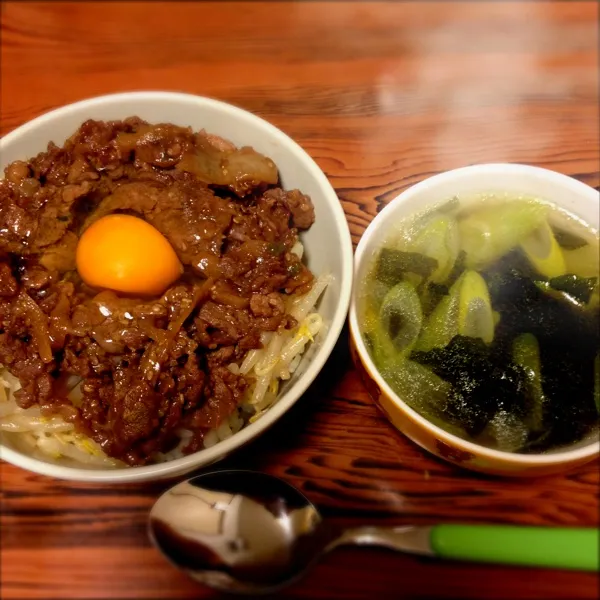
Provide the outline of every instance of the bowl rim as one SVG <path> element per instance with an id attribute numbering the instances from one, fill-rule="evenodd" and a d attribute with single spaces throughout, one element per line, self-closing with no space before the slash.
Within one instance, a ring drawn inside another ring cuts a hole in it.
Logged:
<path id="1" fill-rule="evenodd" d="M 357 307 L 358 286 L 355 285 L 350 305 L 349 325 L 351 336 L 359 357 L 368 374 L 399 411 L 407 414 L 420 427 L 439 440 L 481 458 L 508 463 L 520 467 L 565 464 L 591 459 L 600 452 L 600 444 L 595 439 L 579 448 L 563 450 L 547 454 L 520 454 L 492 449 L 461 438 L 445 430 L 431 422 L 411 407 L 388 385 L 379 372 L 369 354 L 363 340 L 358 320 Z M 501 173 L 519 175 L 528 174 L 569 188 L 586 202 L 598 202 L 600 194 L 593 188 L 569 176 L 543 168 L 524 164 L 510 163 L 483 163 L 453 169 L 429 177 L 404 190 L 390 201 L 371 222 L 360 239 L 354 257 L 354 278 L 358 281 L 359 271 L 369 257 L 365 255 L 370 239 L 385 227 L 386 222 L 404 201 L 436 185 L 484 173 L 493 174 Z"/>
<path id="2" fill-rule="evenodd" d="M 217 99 L 185 93 L 165 91 L 134 91 L 96 96 L 71 103 L 45 113 L 25 123 L 7 134 L 0 139 L 0 152 L 26 134 L 33 132 L 39 127 L 68 116 L 74 112 L 134 100 L 146 103 L 167 103 L 192 105 L 198 108 L 211 107 L 261 129 L 265 134 L 291 150 L 297 160 L 303 164 L 312 178 L 316 180 L 325 200 L 331 207 L 335 217 L 335 226 L 339 234 L 342 270 L 339 276 L 339 299 L 325 337 L 304 371 L 297 380 L 260 419 L 246 426 L 228 438 L 212 446 L 183 457 L 162 463 L 137 467 L 122 467 L 114 469 L 88 469 L 72 466 L 54 464 L 22 453 L 6 446 L 0 441 L 0 458 L 14 465 L 32 472 L 65 480 L 91 482 L 129 483 L 163 479 L 210 465 L 225 457 L 260 435 L 272 425 L 299 400 L 321 371 L 331 354 L 343 330 L 351 298 L 353 278 L 353 247 L 348 223 L 341 203 L 331 183 L 312 157 L 293 139 L 274 125 L 257 115 L 234 105 Z"/>

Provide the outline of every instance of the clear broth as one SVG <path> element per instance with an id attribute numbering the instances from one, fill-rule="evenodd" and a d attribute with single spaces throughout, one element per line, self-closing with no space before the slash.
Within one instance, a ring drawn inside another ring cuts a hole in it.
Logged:
<path id="1" fill-rule="evenodd" d="M 530 453 L 555 451 L 597 434 L 600 397 L 599 316 L 599 233 L 565 211 L 539 199 L 489 196 L 466 199 L 454 198 L 422 213 L 400 220 L 375 255 L 359 297 L 362 333 L 373 360 L 388 384 L 413 408 L 439 426 L 467 440 L 504 451 Z"/>

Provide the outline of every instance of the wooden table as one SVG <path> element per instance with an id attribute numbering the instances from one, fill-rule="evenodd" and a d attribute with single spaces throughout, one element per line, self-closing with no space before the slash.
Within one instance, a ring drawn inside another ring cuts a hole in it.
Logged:
<path id="1" fill-rule="evenodd" d="M 464 165 L 488 161 L 525 162 L 567 173 L 597 188 L 599 184 L 598 47 L 598 5 L 594 2 L 443 2 L 107 3 L 7 2 L 2 5 L 1 126 L 3 134 L 45 111 L 79 99 L 112 92 L 145 89 L 177 90 L 226 99 L 266 118 L 297 140 L 319 163 L 340 195 L 355 242 L 378 210 L 401 191 L 431 174 Z M 352 526 L 369 522 L 381 525 L 451 521 L 597 526 L 599 472 L 595 464 L 566 475 L 530 481 L 507 481 L 473 474 L 433 459 L 392 429 L 375 408 L 350 365 L 345 333 L 321 380 L 270 433 L 222 465 L 266 470 L 299 486 L 332 520 Z M 71 484 L 33 475 L 3 463 L 2 467 L 1 598 L 207 598 L 216 596 L 167 565 L 147 541 L 145 530 L 146 513 L 163 486 L 101 487 Z M 375 550 L 347 549 L 334 553 L 284 596 L 288 598 L 594 598 L 598 593 L 598 577 L 588 574 L 432 562 Z"/>

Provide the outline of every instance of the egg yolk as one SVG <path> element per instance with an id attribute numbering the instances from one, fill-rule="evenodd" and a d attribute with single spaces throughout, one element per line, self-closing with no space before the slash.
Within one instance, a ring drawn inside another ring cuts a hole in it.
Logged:
<path id="1" fill-rule="evenodd" d="M 125 293 L 140 295 L 160 295 L 180 276 L 183 270 L 180 262 L 174 250 L 166 238 L 154 227 L 142 219 L 130 215 L 114 214 L 103 217 L 91 225 L 80 238 L 76 252 L 76 264 L 79 274 L 85 283 L 92 287 L 103 288 Z"/>

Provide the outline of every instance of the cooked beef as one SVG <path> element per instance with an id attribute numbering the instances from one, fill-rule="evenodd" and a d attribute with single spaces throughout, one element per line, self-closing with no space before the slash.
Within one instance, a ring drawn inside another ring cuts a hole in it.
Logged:
<path id="1" fill-rule="evenodd" d="M 41 266 L 50 271 L 55 271 L 59 273 L 66 273 L 70 271 L 74 271 L 76 267 L 75 258 L 76 249 L 78 241 L 78 237 L 73 231 L 68 231 L 57 243 L 47 247 L 42 252 L 37 258 Z"/>
<path id="2" fill-rule="evenodd" d="M 91 189 L 90 182 L 84 182 L 79 185 L 58 187 L 52 184 L 42 185 L 30 197 L 21 187 L 5 179 L 0 181 L 0 250 L 26 255 L 39 254 L 44 248 L 57 243 L 64 237 L 73 221 L 74 215 L 74 205 L 78 199 L 86 195 Z"/>
<path id="3" fill-rule="evenodd" d="M 25 409 L 36 404 L 46 404 L 53 400 L 53 379 L 50 372 L 55 368 L 54 363 L 45 363 L 39 356 L 35 347 L 28 343 L 27 338 L 22 339 L 5 332 L 0 334 L 0 363 L 10 366 L 12 373 L 19 378 L 22 387 L 15 395 L 18 403 Z"/>
<path id="4" fill-rule="evenodd" d="M 14 297 L 18 292 L 18 284 L 12 273 L 12 270 L 9 264 L 0 261 L 0 297 Z"/>
<path id="5" fill-rule="evenodd" d="M 10 163 L 0 184 L 0 360 L 22 383 L 16 399 L 22 407 L 40 405 L 45 414 L 61 414 L 97 442 L 109 455 L 134 465 L 147 463 L 154 452 L 165 452 L 178 443 L 177 431 L 185 427 L 194 433 L 186 452 L 197 450 L 205 431 L 221 424 L 239 404 L 251 382 L 227 369 L 230 363 L 242 360 L 247 350 L 260 347 L 261 333 L 295 327 L 296 321 L 286 313 L 285 295 L 306 292 L 314 280 L 311 272 L 292 251 L 298 240 L 297 230 L 309 228 L 315 218 L 311 199 L 296 190 L 286 192 L 277 187 L 278 171 L 273 161 L 249 148 L 238 148 L 223 138 L 168 124 L 151 125 L 135 117 L 118 122 L 87 121 L 60 147 L 50 142 L 48 149 L 30 160 Z M 160 297 L 137 299 L 87 287 L 76 274 L 75 257 L 79 236 L 92 222 L 114 212 L 131 213 L 148 221 L 168 239 L 186 268 L 181 278 Z M 72 375 L 83 379 L 76 406 L 67 399 L 67 382 Z"/>
<path id="6" fill-rule="evenodd" d="M 135 133 L 119 133 L 116 142 L 122 155 L 127 155 L 131 152 L 135 153 L 135 162 L 151 164 L 157 167 L 166 168 L 173 167 L 178 163 L 185 152 L 193 151 L 194 145 L 194 136 L 191 129 L 179 127 L 169 124 L 150 125 L 140 124 L 136 129 Z"/>
<path id="7" fill-rule="evenodd" d="M 251 148 L 245 147 L 238 149 L 233 146 L 228 146 L 221 140 L 216 141 L 214 137 L 207 137 L 204 132 L 200 132 L 194 139 L 194 148 L 184 153 L 177 165 L 179 170 L 195 174 L 200 180 L 213 185 L 228 188 L 240 197 L 246 196 L 255 189 L 277 184 L 278 180 L 278 171 L 272 160 L 258 153 Z"/>
<path id="8" fill-rule="evenodd" d="M 280 293 L 273 292 L 265 295 L 257 294 L 252 294 L 250 301 L 250 309 L 253 314 L 260 317 L 271 317 L 283 315 L 285 311 L 285 305 Z"/>
<path id="9" fill-rule="evenodd" d="M 279 188 L 269 190 L 265 193 L 265 197 L 279 202 L 286 206 L 291 214 L 293 226 L 299 229 L 309 229 L 315 221 L 315 213 L 313 204 L 309 196 L 303 194 L 298 190 L 285 191 Z"/>
<path id="10" fill-rule="evenodd" d="M 191 429 L 209 430 L 219 425 L 240 403 L 248 385 L 247 381 L 243 376 L 232 373 L 228 368 L 221 366 L 216 366 L 209 370 L 209 379 L 205 391 L 207 399 L 203 405 L 186 418 L 186 424 Z"/>

